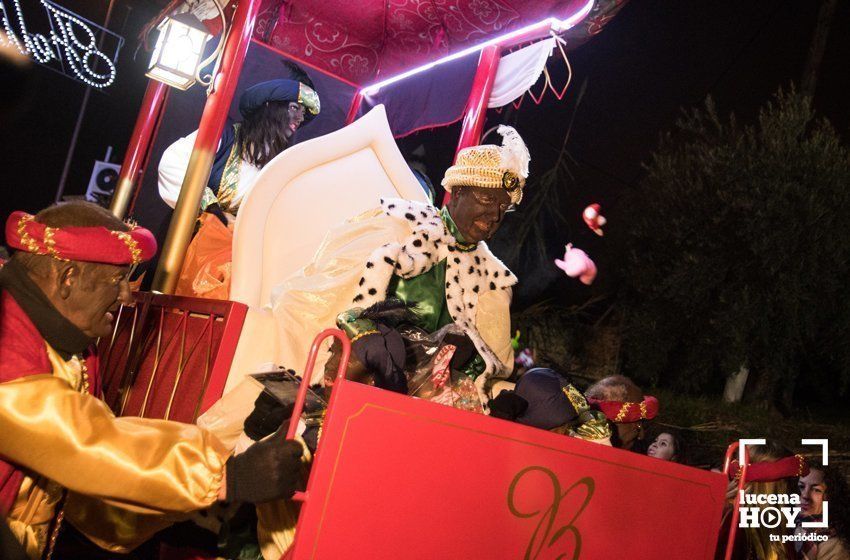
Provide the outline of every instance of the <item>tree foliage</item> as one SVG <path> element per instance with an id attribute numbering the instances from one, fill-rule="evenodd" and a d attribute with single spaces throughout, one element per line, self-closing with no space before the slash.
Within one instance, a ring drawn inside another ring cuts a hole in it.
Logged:
<path id="1" fill-rule="evenodd" d="M 810 99 L 793 91 L 780 93 L 761 110 L 754 125 L 742 125 L 732 116 L 722 119 L 710 98 L 703 109 L 686 112 L 671 133 L 666 134 L 646 167 L 647 175 L 636 190 L 627 195 L 621 206 L 624 252 L 620 258 L 625 309 L 624 350 L 627 370 L 643 381 L 691 391 L 719 390 L 726 376 L 744 365 L 750 368 L 752 385 L 747 392 L 788 402 L 802 371 L 833 392 L 846 391 L 850 377 L 847 346 L 850 335 L 850 263 L 850 153 L 829 123 L 814 116 Z"/>

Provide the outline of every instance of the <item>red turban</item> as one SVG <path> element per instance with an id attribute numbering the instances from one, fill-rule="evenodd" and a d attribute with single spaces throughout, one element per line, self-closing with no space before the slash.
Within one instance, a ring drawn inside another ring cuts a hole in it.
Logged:
<path id="1" fill-rule="evenodd" d="M 616 423 L 629 423 L 636 422 L 640 420 L 650 420 L 656 417 L 659 410 L 659 403 L 656 397 L 650 396 L 645 396 L 641 402 L 626 402 L 601 400 L 590 397 L 586 398 L 592 407 L 602 411 L 609 420 Z"/>
<path id="2" fill-rule="evenodd" d="M 763 482 L 779 480 L 785 478 L 799 477 L 808 476 L 810 469 L 808 463 L 802 455 L 794 455 L 776 461 L 753 463 L 748 465 L 745 482 Z M 732 460 L 729 466 L 728 473 L 730 479 L 738 479 L 743 471 L 737 460 Z"/>
<path id="3" fill-rule="evenodd" d="M 33 215 L 17 210 L 8 217 L 5 232 L 7 243 L 12 248 L 40 255 L 49 255 L 57 259 L 120 265 L 136 264 L 149 260 L 156 252 L 157 245 L 153 234 L 145 228 L 135 227 L 126 232 L 110 230 L 102 226 L 83 227 L 71 226 L 53 228 L 35 221 Z"/>

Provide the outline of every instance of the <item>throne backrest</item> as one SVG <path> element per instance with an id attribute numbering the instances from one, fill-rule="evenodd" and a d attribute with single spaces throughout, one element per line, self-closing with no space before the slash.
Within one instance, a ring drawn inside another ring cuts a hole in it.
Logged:
<path id="1" fill-rule="evenodd" d="M 394 197 L 427 202 L 427 197 L 399 151 L 388 124 L 384 107 L 379 105 L 354 123 L 333 133 L 297 144 L 278 155 L 260 173 L 251 191 L 241 205 L 234 231 L 231 299 L 255 308 L 269 305 L 272 288 L 310 262 L 328 230 L 349 218 L 378 206 L 380 197 Z"/>

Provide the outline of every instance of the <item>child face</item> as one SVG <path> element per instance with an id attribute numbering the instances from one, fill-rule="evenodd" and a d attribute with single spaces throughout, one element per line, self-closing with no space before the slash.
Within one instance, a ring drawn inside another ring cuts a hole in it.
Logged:
<path id="1" fill-rule="evenodd" d="M 674 439 L 672 435 L 668 433 L 660 433 L 650 445 L 647 451 L 648 456 L 657 458 L 662 460 L 669 461 L 675 457 L 676 452 Z"/>

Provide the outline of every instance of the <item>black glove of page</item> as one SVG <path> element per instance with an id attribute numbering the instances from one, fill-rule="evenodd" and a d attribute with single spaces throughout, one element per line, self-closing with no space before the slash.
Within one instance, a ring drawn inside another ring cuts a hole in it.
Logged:
<path id="1" fill-rule="evenodd" d="M 513 391 L 506 390 L 501 392 L 498 396 L 489 402 L 490 416 L 497 418 L 514 421 L 525 413 L 529 405 L 528 401 Z"/>
<path id="2" fill-rule="evenodd" d="M 244 422 L 244 431 L 253 441 L 258 441 L 273 433 L 283 425 L 284 421 L 288 422 L 294 407 L 294 401 L 287 404 L 283 404 L 276 398 L 266 391 L 262 391 L 256 400 L 254 409 Z"/>
<path id="3" fill-rule="evenodd" d="M 217 203 L 213 203 L 208 205 L 204 211 L 214 215 L 218 218 L 225 227 L 228 225 L 228 221 L 221 206 Z"/>
<path id="4" fill-rule="evenodd" d="M 284 498 L 289 498 L 296 490 L 303 489 L 302 464 L 303 445 L 296 441 L 288 441 L 284 430 L 280 429 L 268 439 L 254 444 L 243 453 L 230 458 L 226 465 L 226 498 L 228 502 L 239 502 L 262 503 Z"/>

